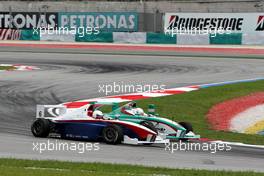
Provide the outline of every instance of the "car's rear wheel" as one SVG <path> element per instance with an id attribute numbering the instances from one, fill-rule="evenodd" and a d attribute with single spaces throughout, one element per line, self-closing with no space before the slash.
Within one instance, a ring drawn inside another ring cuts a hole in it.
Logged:
<path id="1" fill-rule="evenodd" d="M 179 122 L 180 125 L 186 129 L 186 134 L 190 132 L 190 131 L 193 132 L 193 128 L 191 124 L 192 123 L 186 122 Z M 181 141 L 186 141 L 189 139 L 185 138 L 180 138 Z"/>
<path id="2" fill-rule="evenodd" d="M 32 125 L 31 127 L 31 131 L 34 136 L 37 137 L 43 137 L 43 138 L 48 136 L 50 131 L 50 124 L 49 120 L 45 119 L 38 118 L 40 119 L 35 120 Z"/>
<path id="3" fill-rule="evenodd" d="M 109 144 L 119 144 L 123 141 L 124 137 L 122 128 L 120 126 L 116 125 L 111 125 L 107 126 L 103 129 L 102 134 L 104 141 Z"/>

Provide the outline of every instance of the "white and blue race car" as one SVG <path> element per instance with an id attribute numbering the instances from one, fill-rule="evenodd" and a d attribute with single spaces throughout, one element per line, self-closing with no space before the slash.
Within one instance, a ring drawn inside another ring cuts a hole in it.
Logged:
<path id="1" fill-rule="evenodd" d="M 98 119 L 88 115 L 89 105 L 78 108 L 67 108 L 63 105 L 37 105 L 36 118 L 31 127 L 32 134 L 36 137 L 48 137 L 54 135 L 58 136 L 64 139 L 76 139 L 92 141 L 103 141 L 109 144 L 118 144 L 122 143 L 131 144 L 146 144 L 163 143 L 167 143 L 170 141 L 166 137 L 161 135 L 149 128 L 143 125 L 131 122 L 123 121 L 117 119 L 101 118 Z"/>

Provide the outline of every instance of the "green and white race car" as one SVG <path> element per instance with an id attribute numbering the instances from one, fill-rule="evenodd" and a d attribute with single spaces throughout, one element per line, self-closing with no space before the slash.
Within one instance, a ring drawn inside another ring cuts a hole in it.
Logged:
<path id="1" fill-rule="evenodd" d="M 91 104 L 87 111 L 90 112 L 91 116 L 95 118 L 114 119 L 136 123 L 144 126 L 156 132 L 160 135 L 162 135 L 166 138 L 172 140 L 181 140 L 185 141 L 191 139 L 199 139 L 200 135 L 194 134 L 192 125 L 187 122 L 180 122 L 178 123 L 174 121 L 170 120 L 166 118 L 160 117 L 155 113 L 155 105 L 151 104 L 148 109 L 148 113 L 145 113 L 142 108 L 137 107 L 136 102 L 132 101 L 120 107 L 118 103 L 112 102 L 114 103 L 105 103 L 95 102 Z M 111 105 L 112 111 L 110 112 L 102 113 L 107 105 Z"/>

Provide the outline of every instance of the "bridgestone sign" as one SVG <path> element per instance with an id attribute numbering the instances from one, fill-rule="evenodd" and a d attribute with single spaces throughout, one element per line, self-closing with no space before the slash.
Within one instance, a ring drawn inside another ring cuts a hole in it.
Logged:
<path id="1" fill-rule="evenodd" d="M 164 17 L 164 31 L 166 32 L 170 30 L 193 30 L 195 29 L 200 31 L 211 30 L 222 30 L 234 32 L 247 33 L 255 33 L 264 32 L 264 13 L 166 13 Z"/>

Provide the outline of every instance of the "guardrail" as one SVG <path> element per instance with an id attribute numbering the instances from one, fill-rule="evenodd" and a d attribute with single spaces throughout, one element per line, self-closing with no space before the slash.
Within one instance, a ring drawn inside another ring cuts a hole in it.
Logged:
<path id="1" fill-rule="evenodd" d="M 193 45 L 197 44 L 198 45 L 219 44 L 224 45 L 224 44 L 233 45 L 264 45 L 264 41 L 260 38 L 264 38 L 264 34 L 253 34 L 241 33 L 219 34 L 213 35 L 209 34 L 205 35 L 199 35 L 183 34 L 171 36 L 172 35 L 167 35 L 163 33 L 145 32 L 134 32 L 130 33 L 126 32 L 102 32 L 98 34 L 88 34 L 81 36 L 78 34 L 43 34 L 37 33 L 32 30 L 21 30 L 20 40 L 46 41 L 76 42 L 94 42 L 117 43 L 127 43 L 142 44 L 146 43 L 151 44 L 172 44 L 189 45 Z"/>

